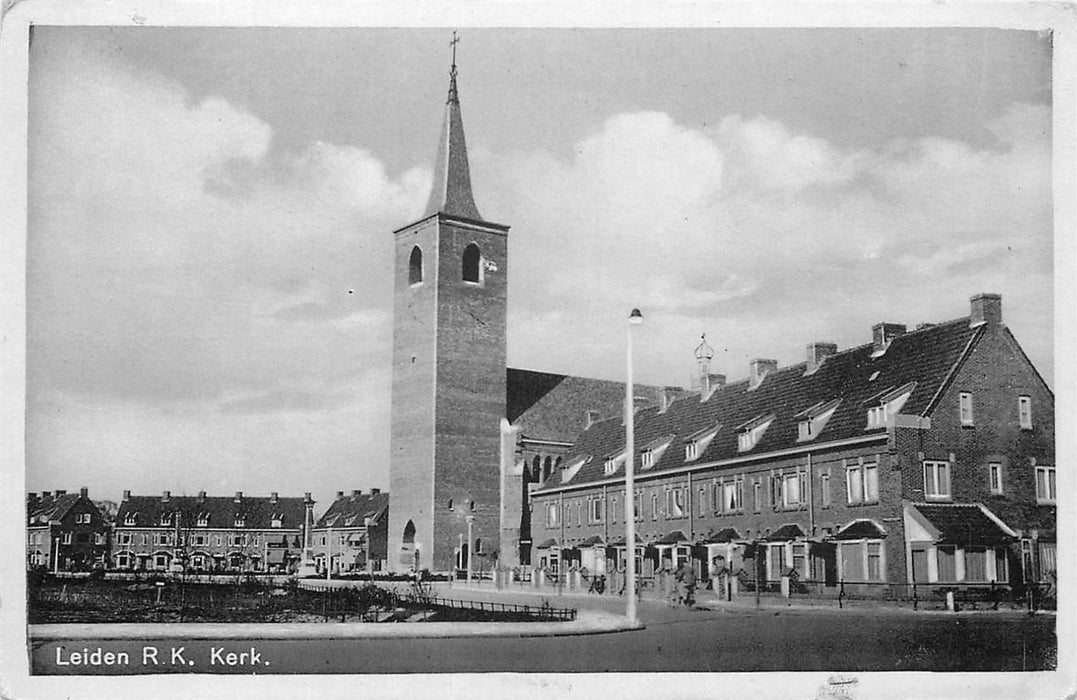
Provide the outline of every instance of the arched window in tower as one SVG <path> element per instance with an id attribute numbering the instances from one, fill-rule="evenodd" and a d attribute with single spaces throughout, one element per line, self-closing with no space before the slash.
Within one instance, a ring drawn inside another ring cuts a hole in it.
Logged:
<path id="1" fill-rule="evenodd" d="M 465 248 L 462 259 L 462 277 L 463 281 L 477 284 L 482 282 L 481 255 L 479 248 L 475 243 L 471 243 Z"/>
<path id="2" fill-rule="evenodd" d="M 406 545 L 414 544 L 416 528 L 412 520 L 409 520 L 406 525 L 403 532 L 402 543 Z"/>
<path id="3" fill-rule="evenodd" d="M 531 480 L 538 483 L 542 483 L 541 464 L 541 458 L 539 455 L 535 455 L 532 461 Z"/>
<path id="4" fill-rule="evenodd" d="M 416 245 L 411 252 L 409 260 L 409 285 L 414 285 L 422 283 L 423 279 L 423 269 L 422 250 Z"/>
<path id="5" fill-rule="evenodd" d="M 543 480 L 548 479 L 551 472 L 552 464 L 552 459 L 550 455 L 545 458 L 543 469 Z"/>

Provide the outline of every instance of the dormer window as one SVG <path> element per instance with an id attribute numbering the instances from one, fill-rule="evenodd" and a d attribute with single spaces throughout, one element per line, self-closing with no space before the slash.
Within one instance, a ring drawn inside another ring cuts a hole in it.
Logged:
<path id="1" fill-rule="evenodd" d="M 170 526 L 172 523 L 172 515 L 169 513 L 165 513 L 160 516 L 160 526 Z"/>
<path id="2" fill-rule="evenodd" d="M 130 526 L 136 525 L 137 521 L 137 513 L 129 513 L 125 515 L 124 524 Z"/>
<path id="3" fill-rule="evenodd" d="M 867 429 L 885 427 L 891 418 L 899 413 L 915 387 L 915 383 L 910 383 L 900 387 L 889 389 L 873 396 L 866 401 L 868 405 L 867 418 Z"/>
<path id="4" fill-rule="evenodd" d="M 209 517 L 207 513 L 202 513 L 198 515 L 197 521 L 197 526 L 204 527 L 208 526 L 208 521 Z"/>
<path id="5" fill-rule="evenodd" d="M 237 514 L 234 519 L 234 527 L 245 527 L 245 520 L 243 516 Z"/>
<path id="6" fill-rule="evenodd" d="M 692 435 L 688 436 L 685 440 L 685 461 L 693 461 L 698 459 L 702 455 L 713 440 L 719 430 L 720 425 L 712 425 Z"/>
<path id="7" fill-rule="evenodd" d="M 775 415 L 771 414 L 754 418 L 738 427 L 738 450 L 741 452 L 749 451 L 755 447 L 773 420 Z"/>
<path id="8" fill-rule="evenodd" d="M 591 459 L 588 455 L 575 460 L 560 472 L 561 476 L 561 483 L 565 483 L 571 480 L 577 474 L 584 464 L 588 463 Z"/>
<path id="9" fill-rule="evenodd" d="M 814 440 L 823 430 L 826 424 L 840 403 L 840 399 L 832 400 L 818 403 L 796 415 L 799 420 L 798 427 L 798 441 L 807 441 Z"/>
<path id="10" fill-rule="evenodd" d="M 282 515 L 277 514 L 272 517 L 271 522 L 271 528 L 282 528 Z"/>
<path id="11" fill-rule="evenodd" d="M 618 471 L 626 462 L 626 453 L 623 452 L 619 454 L 612 455 L 606 458 L 604 466 L 604 474 L 608 476 L 612 475 Z"/>
<path id="12" fill-rule="evenodd" d="M 644 446 L 640 455 L 641 465 L 641 469 L 650 469 L 659 461 L 673 439 L 676 435 L 670 434 L 658 439 Z"/>

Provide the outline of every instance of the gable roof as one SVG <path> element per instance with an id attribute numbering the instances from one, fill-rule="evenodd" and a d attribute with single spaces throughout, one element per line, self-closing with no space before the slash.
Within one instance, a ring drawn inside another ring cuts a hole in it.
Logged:
<path id="1" fill-rule="evenodd" d="M 305 511 L 305 500 L 299 497 L 278 497 L 274 503 L 271 497 L 242 495 L 237 504 L 235 496 L 170 496 L 166 502 L 159 496 L 130 496 L 121 503 L 115 521 L 116 526 L 123 527 L 129 515 L 135 515 L 135 527 L 159 527 L 161 515 L 181 513 L 181 519 L 187 517 L 191 518 L 190 526 L 194 527 L 201 516 L 208 517 L 206 528 L 238 529 L 234 525 L 237 515 L 241 515 L 243 520 L 242 529 L 271 529 L 274 517 L 281 517 L 281 529 L 298 529 L 303 526 Z M 173 517 L 173 527 L 177 523 Z"/>
<path id="2" fill-rule="evenodd" d="M 750 390 L 747 379 L 721 386 L 703 401 L 698 393 L 676 399 L 664 413 L 654 407 L 637 411 L 635 423 L 636 446 L 644 446 L 671 432 L 684 439 L 717 424 L 722 426 L 707 448 L 693 463 L 702 464 L 800 447 L 798 423 L 804 410 L 840 399 L 825 426 L 814 439 L 814 444 L 885 434 L 885 426 L 867 429 L 867 399 L 895 388 L 909 386 L 913 389 L 900 412 L 911 415 L 928 415 L 934 397 L 984 332 L 982 326 L 971 328 L 967 317 L 915 330 L 893 338 L 885 352 L 873 357 L 874 347 L 869 343 L 831 355 L 810 374 L 805 362 L 768 372 L 765 381 Z M 598 422 L 579 435 L 565 457 L 565 464 L 585 455 L 606 455 L 624 446 L 626 431 L 619 417 Z M 738 447 L 737 431 L 729 426 L 744 426 L 754 419 L 774 415 L 774 419 L 752 450 L 741 452 Z M 646 475 L 656 475 L 685 466 L 685 456 L 681 450 L 666 450 Z M 586 464 L 568 487 L 617 478 L 604 475 L 601 463 Z M 535 492 L 556 489 L 561 485 L 553 479 Z"/>
<path id="3" fill-rule="evenodd" d="M 525 437 L 569 442 L 587 428 L 587 411 L 596 411 L 602 420 L 615 417 L 620 421 L 625 395 L 624 382 L 579 377 L 510 367 L 506 371 L 506 418 L 512 424 L 518 426 Z M 663 391 L 684 392 L 680 388 L 637 385 L 633 387 L 638 405 L 659 406 Z"/>
<path id="4" fill-rule="evenodd" d="M 27 501 L 27 525 L 42 525 L 52 521 L 60 521 L 80 499 L 80 493 L 66 493 L 57 495 L 51 493 L 47 496 L 39 496 L 35 494 L 28 494 Z"/>
<path id="5" fill-rule="evenodd" d="M 365 518 L 369 517 L 376 520 L 384 519 L 388 511 L 389 503 L 389 494 L 382 492 L 377 493 L 354 493 L 336 499 L 318 520 L 314 527 L 319 528 L 337 527 L 341 528 L 350 527 L 364 527 Z"/>

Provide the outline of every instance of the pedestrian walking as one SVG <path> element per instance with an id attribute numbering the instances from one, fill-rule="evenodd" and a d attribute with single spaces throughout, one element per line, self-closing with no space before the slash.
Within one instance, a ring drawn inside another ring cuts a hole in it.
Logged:
<path id="1" fill-rule="evenodd" d="M 694 591 L 696 587 L 697 579 L 694 567 L 687 560 L 676 569 L 674 576 L 677 586 L 677 602 L 686 605 L 690 607 L 694 605 Z"/>

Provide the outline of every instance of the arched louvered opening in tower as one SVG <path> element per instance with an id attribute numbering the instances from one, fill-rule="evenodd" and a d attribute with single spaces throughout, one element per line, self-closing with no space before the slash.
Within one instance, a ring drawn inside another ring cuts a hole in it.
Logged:
<path id="1" fill-rule="evenodd" d="M 462 259 L 462 281 L 478 284 L 482 282 L 481 255 L 479 248 L 476 244 L 472 243 L 465 248 Z"/>
<path id="2" fill-rule="evenodd" d="M 411 252 L 409 260 L 409 285 L 414 285 L 422 283 L 423 279 L 423 259 L 422 252 L 419 246 L 415 246 Z"/>

